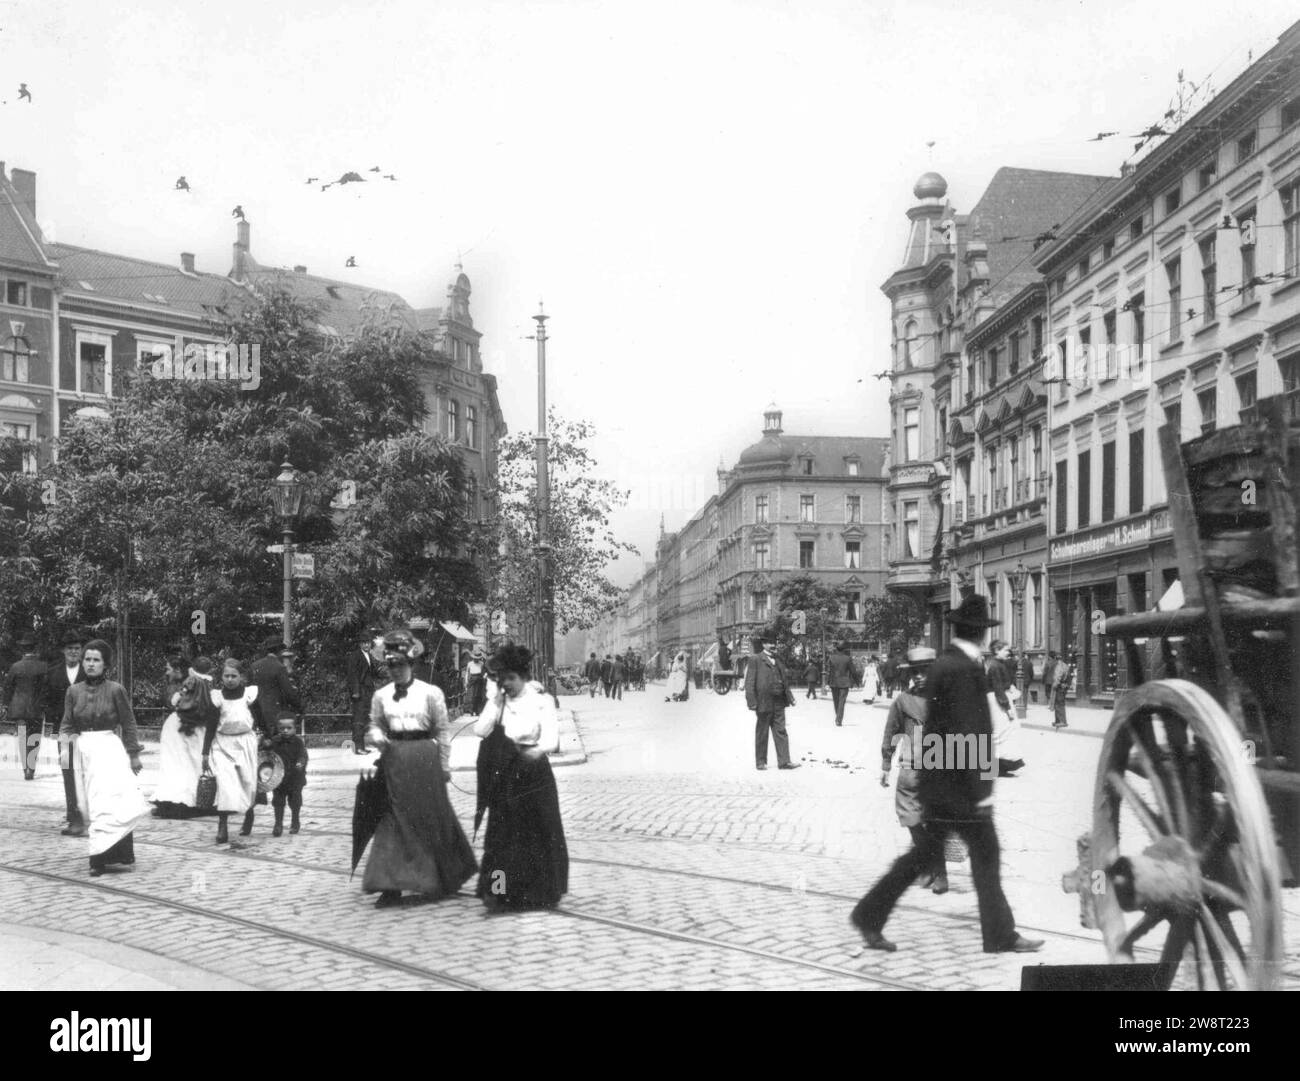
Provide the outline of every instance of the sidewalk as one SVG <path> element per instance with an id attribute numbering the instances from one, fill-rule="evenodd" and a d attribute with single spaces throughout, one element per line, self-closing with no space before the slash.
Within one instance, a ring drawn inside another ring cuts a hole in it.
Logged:
<path id="1" fill-rule="evenodd" d="M 250 986 L 209 971 L 152 953 L 100 939 L 8 922 L 0 930 L 0 991 L 120 991 L 257 990 Z"/>

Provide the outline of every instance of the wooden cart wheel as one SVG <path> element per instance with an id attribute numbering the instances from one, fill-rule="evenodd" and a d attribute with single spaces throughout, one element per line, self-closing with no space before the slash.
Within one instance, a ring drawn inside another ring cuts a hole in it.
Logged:
<path id="1" fill-rule="evenodd" d="M 714 691 L 719 695 L 724 695 L 728 693 L 731 688 L 731 684 L 730 677 L 722 676 L 723 677 L 714 676 Z"/>
<path id="2" fill-rule="evenodd" d="M 1095 901 L 1098 919 L 1112 962 L 1132 962 L 1138 944 L 1156 946 L 1164 927 L 1161 960 L 1179 965 L 1180 981 L 1201 989 L 1266 990 L 1276 986 L 1283 961 L 1280 879 L 1272 824 L 1250 751 L 1235 724 L 1211 695 L 1189 681 L 1175 679 L 1144 683 L 1121 697 L 1104 740 L 1095 787 L 1092 850 L 1095 885 L 1105 884 Z"/>

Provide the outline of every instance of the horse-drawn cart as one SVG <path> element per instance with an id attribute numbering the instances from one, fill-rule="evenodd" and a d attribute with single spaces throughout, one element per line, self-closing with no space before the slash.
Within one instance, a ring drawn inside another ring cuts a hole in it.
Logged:
<path id="1" fill-rule="evenodd" d="M 1145 959 L 1151 946 L 1183 975 L 1179 982 L 1205 989 L 1267 989 L 1278 984 L 1283 960 L 1281 889 L 1300 874 L 1300 557 L 1297 550 L 1297 495 L 1300 491 L 1300 425 L 1288 418 L 1282 397 L 1258 402 L 1258 418 L 1180 445 L 1176 429 L 1164 426 L 1159 434 L 1184 603 L 1174 610 L 1107 617 L 1103 632 L 1123 641 L 1132 686 L 1118 701 L 1104 741 L 1095 786 L 1091 837 L 1083 839 L 1082 882 L 1112 961 Z"/>

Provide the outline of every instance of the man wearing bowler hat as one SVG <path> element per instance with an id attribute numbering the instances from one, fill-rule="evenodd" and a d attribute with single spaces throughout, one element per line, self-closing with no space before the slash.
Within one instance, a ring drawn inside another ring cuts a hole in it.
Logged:
<path id="1" fill-rule="evenodd" d="M 35 638 L 30 634 L 24 634 L 17 644 L 22 653 L 21 659 L 12 665 L 4 680 L 0 699 L 6 707 L 9 721 L 17 727 L 15 733 L 17 757 L 26 780 L 34 780 L 34 769 L 42 731 L 42 716 L 46 691 L 47 667 L 35 651 Z"/>
<path id="2" fill-rule="evenodd" d="M 82 648 L 85 640 L 84 635 L 74 629 L 65 633 L 62 639 L 63 663 L 52 667 L 47 676 L 45 714 L 46 720 L 52 727 L 52 731 L 57 734 L 62 722 L 66 697 L 69 689 L 73 684 L 85 681 L 85 672 L 81 665 Z M 70 767 L 62 770 L 68 824 L 62 833 L 71 836 L 84 836 L 85 828 L 79 811 L 76 793 L 75 771 Z"/>
<path id="3" fill-rule="evenodd" d="M 280 655 L 282 649 L 292 649 L 287 643 L 282 643 L 280 636 L 269 636 L 263 643 L 264 655 L 250 666 L 250 680 L 258 689 L 258 700 L 262 712 L 264 727 L 259 735 L 269 740 L 275 733 L 276 720 L 284 710 L 296 713 L 301 712 L 302 706 L 298 690 L 291 679 Z"/>
<path id="4" fill-rule="evenodd" d="M 923 730 L 923 751 L 918 790 L 926 830 L 911 850 L 899 858 L 881 880 L 860 901 L 849 917 L 869 948 L 891 952 L 897 947 L 883 936 L 883 928 L 895 904 L 913 881 L 935 867 L 939 848 L 949 833 L 957 833 L 968 846 L 985 952 L 1033 952 L 1043 947 L 1043 941 L 1026 939 L 1016 932 L 1014 918 L 1000 884 L 1000 850 L 992 815 L 994 754 L 989 682 L 982 664 L 982 647 L 989 627 L 999 624 L 989 616 L 986 598 L 971 594 L 945 619 L 953 625 L 953 639 L 931 668 L 924 694 L 928 704 Z M 927 753 L 932 746 L 941 749 L 938 755 Z"/>

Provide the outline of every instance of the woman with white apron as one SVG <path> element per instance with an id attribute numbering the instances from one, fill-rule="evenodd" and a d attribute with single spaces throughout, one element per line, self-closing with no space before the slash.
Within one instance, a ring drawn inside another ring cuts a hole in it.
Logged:
<path id="1" fill-rule="evenodd" d="M 221 675 L 221 689 L 212 691 L 212 701 L 218 712 L 205 737 L 203 767 L 215 776 L 217 784 L 216 807 L 220 815 L 216 844 L 228 843 L 228 818 L 231 813 L 245 813 L 240 835 L 249 836 L 253 825 L 253 809 L 257 793 L 259 734 L 266 728 L 257 700 L 257 687 L 247 687 L 243 663 L 231 657 L 224 662 Z"/>
<path id="2" fill-rule="evenodd" d="M 89 863 L 91 876 L 100 876 L 109 865 L 134 865 L 133 830 L 138 821 L 150 813 L 150 807 L 139 788 L 136 776 L 142 768 L 135 718 L 124 686 L 106 678 L 106 670 L 114 658 L 109 644 L 97 638 L 86 644 L 81 662 L 87 679 L 68 688 L 60 730 L 60 741 L 74 773 L 78 807 L 89 833 Z M 114 730 L 120 726 L 121 738 Z"/>

